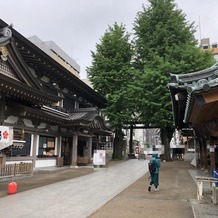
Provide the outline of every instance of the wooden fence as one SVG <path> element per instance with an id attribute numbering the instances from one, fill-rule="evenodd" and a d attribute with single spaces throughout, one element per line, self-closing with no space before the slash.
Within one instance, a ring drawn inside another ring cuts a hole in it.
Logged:
<path id="1" fill-rule="evenodd" d="M 12 164 L 0 165 L 0 178 L 12 177 L 19 176 L 23 176 L 32 175 L 33 173 L 33 167 L 32 163 L 20 163 L 18 164 Z"/>

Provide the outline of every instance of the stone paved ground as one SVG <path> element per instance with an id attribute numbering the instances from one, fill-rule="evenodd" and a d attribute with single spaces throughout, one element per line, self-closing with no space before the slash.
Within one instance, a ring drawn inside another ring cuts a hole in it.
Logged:
<path id="1" fill-rule="evenodd" d="M 77 169 L 73 168 L 58 168 L 58 170 L 47 171 L 43 171 L 35 172 L 33 176 L 29 176 L 17 178 L 14 178 L 14 180 L 17 184 L 17 193 L 40 187 L 47 185 L 65 180 L 74 178 L 88 174 L 93 172 L 93 168 L 81 168 Z M 0 197 L 3 197 L 8 195 L 7 191 L 8 189 L 8 184 L 12 181 L 11 179 L 3 182 L 2 183 L 0 179 Z"/>
<path id="2" fill-rule="evenodd" d="M 134 218 L 132 217 L 141 218 L 149 217 L 158 218 L 192 218 L 194 217 L 191 206 L 190 199 L 196 199 L 196 185 L 194 181 L 187 170 L 193 169 L 193 166 L 186 162 L 182 161 L 175 161 L 173 162 L 169 162 L 161 163 L 160 176 L 160 192 L 155 192 L 153 188 L 151 192 L 147 190 L 149 182 L 148 177 L 149 177 L 148 173 L 146 174 L 133 184 L 127 188 L 102 207 L 95 213 L 88 218 L 109 218 L 113 217 L 120 218 Z"/>
<path id="3" fill-rule="evenodd" d="M 81 166 L 78 168 L 62 167 L 54 169 L 55 168 L 47 168 L 40 170 L 35 171 L 33 176 L 19 177 L 13 179 L 17 184 L 17 193 L 20 192 L 40 187 L 65 180 L 74 178 L 88 174 L 94 172 L 92 166 L 87 167 L 85 166 Z M 8 192 L 8 184 L 12 181 L 11 177 L 10 179 L 0 179 L 0 197 L 3 197 L 8 195 L 7 190 Z M 123 161 L 109 161 L 109 163 L 104 167 L 109 167 L 115 165 L 113 164 L 118 164 Z"/>
<path id="4" fill-rule="evenodd" d="M 88 218 L 109 218 L 113 217 L 120 218 L 130 218 L 134 217 L 139 218 L 150 217 L 157 218 L 161 217 L 162 218 L 192 218 L 194 217 L 190 201 L 190 199 L 196 199 L 196 192 L 197 188 L 195 183 L 188 170 L 196 170 L 189 162 L 179 161 L 175 161 L 171 162 L 161 162 L 160 177 L 160 192 L 155 192 L 153 188 L 151 192 L 147 191 L 149 182 L 147 173 L 99 209 Z M 92 168 L 60 168 L 57 170 L 47 171 L 43 171 L 35 173 L 34 176 L 17 179 L 15 179 L 18 185 L 18 192 L 20 192 L 54 183 L 61 181 L 78 177 L 94 172 Z M 0 197 L 7 196 L 7 186 L 10 181 L 1 182 L 0 183 Z M 119 164 L 119 162 L 112 162 L 114 161 L 110 162 L 107 167 L 109 167 L 114 164 Z M 138 161 L 144 161 L 143 159 Z M 218 215 L 214 217 L 218 217 Z"/>

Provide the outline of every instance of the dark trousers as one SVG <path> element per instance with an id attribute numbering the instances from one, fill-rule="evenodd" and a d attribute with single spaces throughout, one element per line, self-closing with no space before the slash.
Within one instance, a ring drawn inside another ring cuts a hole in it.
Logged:
<path id="1" fill-rule="evenodd" d="M 157 188 L 159 184 L 159 173 L 152 173 L 150 182 L 150 186 L 152 186 L 154 184 L 155 187 Z"/>

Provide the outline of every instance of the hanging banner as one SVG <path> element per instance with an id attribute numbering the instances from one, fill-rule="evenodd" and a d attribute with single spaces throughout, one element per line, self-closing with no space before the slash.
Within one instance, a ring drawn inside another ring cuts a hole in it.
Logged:
<path id="1" fill-rule="evenodd" d="M 0 150 L 1 150 L 13 144 L 13 129 L 12 127 L 4 126 L 0 126 Z"/>

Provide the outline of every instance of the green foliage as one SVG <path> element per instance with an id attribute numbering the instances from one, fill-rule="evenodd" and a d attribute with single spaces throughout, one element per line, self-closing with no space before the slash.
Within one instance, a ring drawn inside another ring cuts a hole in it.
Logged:
<path id="1" fill-rule="evenodd" d="M 140 98 L 140 107 L 142 111 L 142 120 L 153 125 L 158 126 L 162 128 L 173 125 L 173 121 L 171 101 L 169 91 L 167 85 L 169 82 L 169 73 L 180 73 L 191 72 L 203 69 L 210 66 L 214 63 L 214 60 L 209 52 L 202 52 L 197 46 L 197 42 L 194 36 L 195 31 L 194 24 L 186 21 L 186 17 L 179 8 L 178 9 L 173 0 L 149 0 L 150 4 L 146 9 L 144 5 L 142 11 L 138 12 L 134 25 L 134 29 L 136 37 L 135 44 L 135 67 L 140 70 L 141 74 L 139 76 L 139 85 L 144 91 Z"/>
<path id="2" fill-rule="evenodd" d="M 125 70 L 129 68 L 133 52 L 131 44 L 129 41 L 129 35 L 126 31 L 123 25 L 119 26 L 116 22 L 113 27 L 109 26 L 104 35 L 100 40 L 100 43 L 96 45 L 96 52 L 92 52 L 92 66 L 87 69 L 87 73 L 89 78 L 92 83 L 93 81 L 94 89 L 100 93 L 107 98 L 108 93 L 113 93 L 120 89 L 120 87 L 125 87 L 126 81 L 130 78 L 127 71 Z"/>
<path id="3" fill-rule="evenodd" d="M 107 106 L 105 110 L 105 115 L 109 118 L 111 126 L 115 128 L 123 128 L 124 123 L 128 122 L 130 116 L 130 112 L 128 109 L 127 85 L 129 80 L 133 77 L 133 70 L 131 70 L 130 64 L 132 59 L 133 51 L 130 41 L 128 32 L 126 34 L 125 26 L 121 24 L 120 27 L 116 22 L 113 27 L 109 26 L 104 35 L 101 39 L 99 44 L 96 45 L 96 52 L 92 52 L 92 66 L 87 69 L 87 73 L 90 80 L 93 84 L 94 88 L 107 99 Z"/>
<path id="4" fill-rule="evenodd" d="M 140 81 L 139 85 L 144 91 L 140 98 L 140 103 L 139 107 L 142 112 L 141 115 L 141 119 L 154 126 L 159 126 L 161 129 L 161 138 L 162 142 L 165 146 L 165 156 L 166 160 L 170 160 L 170 146 L 169 144 L 174 131 L 171 101 L 169 91 L 167 86 L 170 78 L 169 73 L 177 74 L 191 72 L 207 68 L 213 64 L 214 60 L 210 52 L 202 52 L 197 46 L 197 42 L 194 36 L 195 31 L 194 24 L 186 21 L 186 17 L 179 8 L 178 9 L 173 0 L 149 0 L 150 5 L 146 8 L 143 5 L 143 10 L 137 14 L 134 25 L 134 29 L 136 37 L 135 44 L 135 68 L 140 70 L 141 74 L 138 75 Z"/>
<path id="5" fill-rule="evenodd" d="M 143 6 L 142 11 L 138 12 L 134 22 L 133 30 L 135 35 L 134 42 L 130 43 L 130 36 L 126 31 L 125 27 L 122 23 L 120 26 L 116 23 L 108 28 L 96 46 L 96 52 L 91 51 L 92 59 L 92 66 L 86 69 L 88 76 L 93 85 L 94 89 L 101 94 L 107 99 L 107 106 L 105 110 L 105 115 L 109 118 L 110 124 L 115 130 L 115 154 L 114 158 L 120 158 L 121 154 L 122 134 L 121 130 L 125 124 L 140 123 L 156 126 L 161 128 L 161 135 L 162 143 L 168 146 L 174 130 L 173 125 L 172 107 L 168 85 L 170 77 L 169 73 L 175 74 L 192 72 L 204 69 L 214 64 L 214 60 L 210 52 L 202 52 L 197 46 L 197 41 L 194 36 L 195 30 L 194 24 L 187 21 L 186 16 L 176 5 L 173 0 L 149 0 L 149 6 Z M 165 151 L 170 151 L 169 147 L 165 147 Z"/>
<path id="6" fill-rule="evenodd" d="M 133 52 L 132 46 L 130 42 L 129 35 L 125 30 L 125 26 L 121 24 L 120 27 L 116 22 L 113 27 L 109 26 L 104 35 L 101 39 L 99 44 L 96 45 L 96 52 L 92 52 L 92 66 L 87 69 L 87 73 L 90 80 L 93 84 L 94 89 L 101 94 L 107 99 L 107 105 L 104 111 L 105 114 L 109 120 L 111 128 L 114 128 L 115 135 L 113 153 L 113 159 L 121 159 L 122 157 L 123 136 L 122 129 L 124 125 L 130 121 L 131 116 L 131 112 L 128 95 L 128 82 L 132 79 L 134 75 L 134 71 L 131 67 L 131 63 Z"/>
<path id="7" fill-rule="evenodd" d="M 150 144 L 145 142 L 144 144 L 146 148 L 150 148 L 151 147 Z"/>

